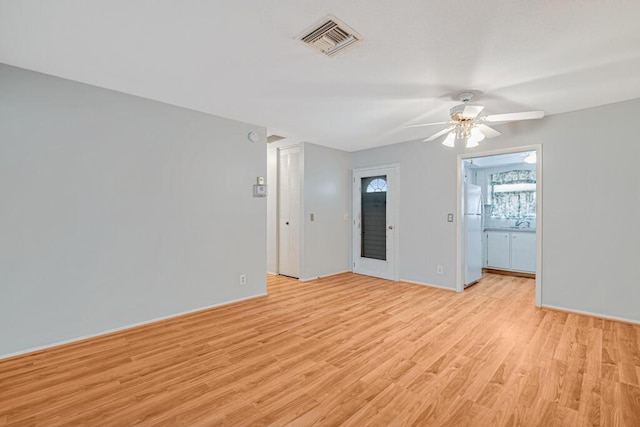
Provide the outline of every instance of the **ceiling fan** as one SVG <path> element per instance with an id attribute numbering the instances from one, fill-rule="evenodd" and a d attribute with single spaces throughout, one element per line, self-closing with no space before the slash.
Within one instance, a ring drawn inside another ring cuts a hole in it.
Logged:
<path id="1" fill-rule="evenodd" d="M 466 141 L 466 148 L 478 146 L 480 141 L 486 138 L 492 138 L 502 134 L 484 123 L 496 123 L 498 124 L 515 121 L 535 119 L 539 119 L 544 117 L 544 111 L 534 111 L 480 116 L 485 106 L 468 103 L 474 95 L 473 92 L 462 92 L 458 96 L 462 104 L 456 105 L 450 109 L 451 121 L 421 124 L 406 126 L 407 128 L 437 125 L 450 125 L 441 131 L 434 134 L 423 140 L 426 142 L 432 141 L 448 133 L 442 144 L 448 147 L 454 147 L 456 138 L 457 139 Z"/>

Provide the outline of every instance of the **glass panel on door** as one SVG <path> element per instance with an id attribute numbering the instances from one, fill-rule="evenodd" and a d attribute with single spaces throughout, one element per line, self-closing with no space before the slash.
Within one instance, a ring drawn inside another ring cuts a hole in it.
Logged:
<path id="1" fill-rule="evenodd" d="M 387 255 L 386 227 L 387 219 L 387 179 L 386 175 L 361 178 L 361 257 L 380 260 L 387 260 Z"/>

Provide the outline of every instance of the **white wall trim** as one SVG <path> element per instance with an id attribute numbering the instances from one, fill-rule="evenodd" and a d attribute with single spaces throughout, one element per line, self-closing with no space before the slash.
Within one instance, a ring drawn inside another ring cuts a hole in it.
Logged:
<path id="1" fill-rule="evenodd" d="M 543 157 L 542 144 L 537 144 L 535 147 L 537 161 L 536 170 L 537 179 L 536 180 L 536 234 L 536 267 L 535 290 L 535 304 L 538 308 L 542 306 L 542 293 L 543 289 L 542 284 L 543 262 L 542 250 L 543 234 L 544 227 L 543 225 L 544 219 L 542 214 L 543 210 L 544 197 L 543 196 Z"/>
<path id="2" fill-rule="evenodd" d="M 399 282 L 402 282 L 430 287 L 444 290 L 456 292 L 456 289 L 455 289 L 441 285 L 434 284 L 415 281 L 403 279 L 399 279 Z"/>
<path id="3" fill-rule="evenodd" d="M 334 276 L 339 274 L 348 273 L 352 273 L 352 271 L 350 270 L 343 270 L 337 272 L 331 273 L 321 276 L 314 277 L 308 278 L 300 278 L 299 281 L 302 282 L 307 282 L 311 281 L 325 278 Z"/>
<path id="4" fill-rule="evenodd" d="M 640 321 L 616 316 L 611 316 L 587 311 L 579 310 L 558 306 L 543 304 L 540 308 L 546 308 L 559 311 L 564 312 L 583 315 L 600 318 L 610 320 L 640 325 Z"/>
<path id="5" fill-rule="evenodd" d="M 161 321 L 203 311 L 257 298 L 263 297 L 269 295 L 266 293 L 256 295 L 215 304 L 208 306 L 185 311 L 140 322 L 100 332 L 94 334 L 86 335 L 45 345 L 30 348 L 16 352 L 0 355 L 0 360 L 6 359 L 31 353 L 67 344 L 74 343 L 115 333 Z"/>
<path id="6" fill-rule="evenodd" d="M 464 172 L 462 163 L 465 159 L 472 158 L 515 153 L 526 151 L 536 151 L 537 161 L 536 169 L 537 173 L 536 188 L 537 197 L 536 214 L 536 268 L 535 291 L 535 304 L 538 308 L 542 306 L 542 254 L 543 226 L 542 209 L 543 201 L 542 144 L 515 147 L 496 150 L 459 154 L 457 157 L 457 194 L 456 209 L 458 217 L 456 229 L 456 291 L 461 293 L 464 289 L 464 275 L 462 257 L 463 257 L 462 238 L 462 192 L 463 176 Z"/>
<path id="7" fill-rule="evenodd" d="M 300 167 L 299 200 L 300 204 L 299 209 L 299 250 L 299 271 L 298 273 L 300 277 L 304 276 L 306 271 L 305 258 L 305 236 L 306 222 L 305 191 L 305 147 L 306 143 L 304 142 L 299 144 L 299 169 Z"/>
<path id="8" fill-rule="evenodd" d="M 464 175 L 463 160 L 468 157 L 464 155 L 458 155 L 457 158 L 456 193 L 456 216 L 454 219 L 456 222 L 456 267 L 455 290 L 457 292 L 463 292 L 464 288 L 463 254 L 462 229 L 463 226 L 462 197 Z"/>

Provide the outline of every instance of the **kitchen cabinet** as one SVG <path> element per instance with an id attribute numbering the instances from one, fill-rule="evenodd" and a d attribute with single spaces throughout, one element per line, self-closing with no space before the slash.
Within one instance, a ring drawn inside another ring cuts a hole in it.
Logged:
<path id="1" fill-rule="evenodd" d="M 535 233 L 523 233 L 511 232 L 511 269 L 513 270 L 529 272 L 535 272 L 536 268 L 536 237 Z"/>
<path id="2" fill-rule="evenodd" d="M 532 273 L 535 273 L 536 267 L 536 234 L 533 232 L 487 231 L 487 267 L 491 268 Z"/>
<path id="3" fill-rule="evenodd" d="M 499 232 L 491 231 L 487 233 L 487 265 L 490 268 L 505 269 L 510 269 L 510 232 Z"/>

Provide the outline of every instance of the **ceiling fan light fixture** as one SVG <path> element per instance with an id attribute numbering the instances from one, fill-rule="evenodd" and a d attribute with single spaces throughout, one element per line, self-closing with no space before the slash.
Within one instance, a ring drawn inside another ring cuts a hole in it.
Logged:
<path id="1" fill-rule="evenodd" d="M 494 122 L 499 124 L 504 123 L 523 120 L 539 119 L 544 117 L 544 111 L 534 111 L 488 115 L 480 115 L 484 110 L 484 106 L 469 103 L 475 94 L 471 90 L 460 93 L 458 97 L 462 103 L 451 107 L 449 111 L 451 120 L 446 122 L 427 123 L 410 125 L 405 127 L 417 127 L 446 124 L 450 126 L 422 140 L 428 142 L 433 141 L 451 132 L 454 136 L 447 136 L 442 143 L 448 147 L 454 147 L 456 139 L 465 141 L 467 148 L 475 147 L 486 138 L 492 138 L 502 135 L 500 132 L 485 124 Z"/>
<path id="2" fill-rule="evenodd" d="M 442 145 L 446 146 L 447 147 L 454 148 L 455 145 L 456 133 L 453 131 L 449 133 L 442 143 Z"/>
<path id="3" fill-rule="evenodd" d="M 478 141 L 474 140 L 470 138 L 469 138 L 466 143 L 466 148 L 471 148 L 476 147 L 479 145 Z"/>
<path id="4" fill-rule="evenodd" d="M 486 138 L 485 137 L 480 130 L 475 127 L 474 127 L 470 130 L 470 134 L 466 142 L 466 148 L 472 148 L 478 146 L 480 141 L 481 141 Z"/>

